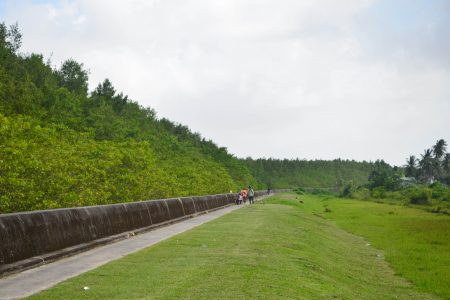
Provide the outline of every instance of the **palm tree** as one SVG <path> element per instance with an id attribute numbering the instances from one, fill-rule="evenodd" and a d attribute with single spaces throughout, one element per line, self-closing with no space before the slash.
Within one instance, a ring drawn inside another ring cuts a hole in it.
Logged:
<path id="1" fill-rule="evenodd" d="M 433 147 L 433 152 L 434 156 L 433 161 L 433 165 L 434 173 L 435 177 L 441 180 L 446 176 L 444 176 L 443 165 L 442 160 L 445 155 L 447 144 L 445 140 L 441 139 L 436 142 L 436 143 Z"/>
<path id="2" fill-rule="evenodd" d="M 416 177 L 417 173 L 417 158 L 413 155 L 412 155 L 407 159 L 407 163 L 405 167 L 405 176 L 408 177 Z"/>
<path id="3" fill-rule="evenodd" d="M 421 154 L 421 158 L 419 162 L 420 170 L 420 174 L 424 181 L 429 182 L 433 179 L 434 171 L 434 166 L 432 154 L 434 152 L 430 149 L 425 149 L 423 154 Z"/>
<path id="4" fill-rule="evenodd" d="M 439 160 L 443 157 L 446 151 L 447 143 L 445 140 L 441 139 L 436 142 L 436 143 L 433 147 L 433 153 L 435 158 Z"/>
<path id="5" fill-rule="evenodd" d="M 446 153 L 443 159 L 442 164 L 442 168 L 445 174 L 448 176 L 450 175 L 450 153 Z"/>

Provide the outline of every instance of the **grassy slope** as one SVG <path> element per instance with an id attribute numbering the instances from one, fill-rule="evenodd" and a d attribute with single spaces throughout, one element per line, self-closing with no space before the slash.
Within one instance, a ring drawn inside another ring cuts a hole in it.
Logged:
<path id="1" fill-rule="evenodd" d="M 166 299 L 179 298 L 212 299 L 252 299 L 256 298 L 283 299 L 289 298 L 312 299 L 432 299 L 432 296 L 418 292 L 403 279 L 395 275 L 386 262 L 378 256 L 379 251 L 367 246 L 365 241 L 338 228 L 334 223 L 315 215 L 301 207 L 293 194 L 271 198 L 265 205 L 258 204 L 235 212 L 154 246 L 62 283 L 32 298 L 38 299 L 75 298 L 117 298 L 147 299 L 154 298 Z M 89 291 L 83 291 L 83 286 L 90 286 Z"/>
<path id="2" fill-rule="evenodd" d="M 408 208 L 403 206 L 383 204 L 365 201 L 347 200 L 325 197 L 320 199 L 309 196 L 301 196 L 305 201 L 306 209 L 311 212 L 320 213 L 330 219 L 335 220 L 338 226 L 353 233 L 364 237 L 376 248 L 383 250 L 387 260 L 394 268 L 397 274 L 410 280 L 423 291 L 431 292 L 450 300 L 450 220 L 449 216 L 428 213 L 418 209 Z M 331 212 L 322 214 L 326 206 Z"/>

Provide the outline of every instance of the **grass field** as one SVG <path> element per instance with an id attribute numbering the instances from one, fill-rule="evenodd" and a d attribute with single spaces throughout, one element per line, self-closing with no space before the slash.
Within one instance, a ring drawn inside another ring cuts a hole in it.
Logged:
<path id="1" fill-rule="evenodd" d="M 405 279 L 395 275 L 393 270 L 383 258 L 383 253 L 368 245 L 364 239 L 346 232 L 324 217 L 324 205 L 329 205 L 332 211 L 325 216 L 335 216 L 339 226 L 339 203 L 334 200 L 325 200 L 312 196 L 302 197 L 303 205 L 292 193 L 273 197 L 264 204 L 257 204 L 237 211 L 159 244 L 62 283 L 31 298 L 36 299 L 71 299 L 82 298 L 123 299 L 329 299 L 436 299 L 430 294 L 419 291 Z M 89 290 L 82 290 L 87 285 Z"/>
<path id="2" fill-rule="evenodd" d="M 366 201 L 359 201 L 327 197 L 297 196 L 305 202 L 301 206 L 305 211 L 334 220 L 339 227 L 365 238 L 373 247 L 383 250 L 386 259 L 393 267 L 398 275 L 406 278 L 415 284 L 421 290 L 434 293 L 445 299 L 450 299 L 450 216 L 434 214 L 418 209 L 408 208 L 403 206 L 383 204 Z"/>

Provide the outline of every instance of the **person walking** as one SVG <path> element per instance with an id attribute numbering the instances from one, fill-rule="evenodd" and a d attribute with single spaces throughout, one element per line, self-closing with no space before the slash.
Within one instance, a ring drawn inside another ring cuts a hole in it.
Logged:
<path id="1" fill-rule="evenodd" d="M 251 185 L 249 185 L 248 195 L 250 204 L 254 204 L 254 191 Z"/>
<path id="2" fill-rule="evenodd" d="M 241 192 L 240 194 L 239 192 L 238 197 L 236 201 L 236 204 L 239 205 L 241 205 L 243 201 L 243 197 Z"/>
<path id="3" fill-rule="evenodd" d="M 247 188 L 243 188 L 240 193 L 241 193 L 242 197 L 243 195 L 243 200 L 244 204 L 245 204 L 248 197 L 248 192 Z"/>

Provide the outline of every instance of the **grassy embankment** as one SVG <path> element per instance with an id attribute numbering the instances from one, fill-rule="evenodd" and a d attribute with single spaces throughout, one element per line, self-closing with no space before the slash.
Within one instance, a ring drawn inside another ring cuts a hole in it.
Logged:
<path id="1" fill-rule="evenodd" d="M 444 251 L 437 255 L 434 248 L 448 252 L 448 242 L 438 235 L 448 232 L 449 219 L 416 210 L 372 203 L 334 199 L 324 200 L 314 196 L 301 196 L 302 203 L 292 194 L 284 194 L 267 200 L 265 205 L 258 204 L 235 212 L 154 246 L 67 281 L 34 297 L 36 299 L 63 298 L 149 298 L 185 298 L 206 299 L 255 298 L 346 299 L 434 299 L 432 295 L 419 291 L 405 279 L 395 275 L 393 270 L 383 258 L 383 252 L 367 245 L 368 242 L 339 228 L 335 223 L 348 229 L 362 228 L 360 234 L 366 234 L 367 239 L 378 248 L 384 249 L 388 260 L 397 259 L 401 262 L 398 266 L 407 270 L 408 264 L 418 268 L 430 256 L 445 266 L 446 259 Z M 442 267 L 433 271 L 444 270 L 442 281 L 435 280 L 419 288 L 448 298 L 448 292 L 443 285 L 449 276 Z M 427 230 L 441 244 L 434 244 L 422 237 L 423 230 L 414 228 L 410 233 L 402 221 L 413 221 L 415 226 L 421 228 L 429 224 L 435 224 Z M 400 247 L 412 243 L 421 249 L 421 261 L 412 260 L 409 253 Z M 393 219 L 384 225 L 383 217 Z M 325 204 L 331 213 L 323 213 Z M 399 269 L 402 274 L 409 275 L 407 271 Z M 83 286 L 89 286 L 90 290 L 84 291 Z M 326 219 L 335 218 L 336 223 Z M 424 242 L 417 243 L 418 238 Z"/>
<path id="2" fill-rule="evenodd" d="M 325 197 L 300 196 L 305 199 L 305 210 L 325 217 L 334 220 L 339 227 L 350 232 L 363 237 L 374 247 L 383 251 L 386 259 L 393 267 L 398 275 L 406 278 L 415 284 L 420 290 L 434 293 L 446 299 L 450 299 L 450 218 L 446 215 L 430 213 L 423 211 L 423 207 L 417 208 L 409 208 L 402 205 L 389 204 Z"/>

